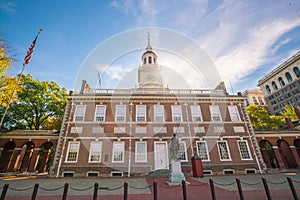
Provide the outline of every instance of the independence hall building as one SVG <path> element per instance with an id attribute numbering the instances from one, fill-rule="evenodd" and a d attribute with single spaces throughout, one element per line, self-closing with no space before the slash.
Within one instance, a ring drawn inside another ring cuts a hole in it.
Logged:
<path id="1" fill-rule="evenodd" d="M 182 170 L 187 176 L 192 174 L 191 158 L 195 153 L 202 159 L 204 174 L 236 174 L 261 173 L 266 169 L 244 105 L 246 98 L 240 95 L 228 95 L 224 89 L 201 90 L 171 89 L 164 87 L 161 72 L 161 67 L 158 63 L 157 55 L 153 51 L 149 41 L 146 51 L 142 56 L 142 61 L 138 71 L 138 87 L 131 89 L 92 89 L 84 79 L 82 83 L 81 92 L 69 94 L 62 127 L 50 174 L 57 177 L 68 176 L 79 177 L 102 176 L 136 176 L 150 174 L 158 170 L 169 170 L 169 164 L 171 139 L 175 133 L 181 142 L 179 152 L 182 165 Z"/>

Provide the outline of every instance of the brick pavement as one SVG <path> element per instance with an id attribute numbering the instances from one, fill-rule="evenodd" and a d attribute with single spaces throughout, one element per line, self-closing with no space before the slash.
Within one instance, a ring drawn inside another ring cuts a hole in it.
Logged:
<path id="1" fill-rule="evenodd" d="M 98 199 L 107 200 L 123 199 L 123 185 L 125 181 L 129 183 L 128 200 L 147 200 L 153 199 L 153 187 L 146 187 L 156 181 L 158 185 L 158 199 L 167 200 L 179 200 L 183 199 L 182 186 L 176 186 L 170 187 L 166 184 L 167 178 L 87 178 L 83 179 L 75 178 L 27 178 L 25 179 L 9 179 L 0 181 L 0 188 L 7 183 L 13 188 L 26 189 L 33 186 L 35 183 L 39 183 L 40 187 L 37 199 L 46 199 L 53 200 L 62 198 L 63 189 L 50 192 L 40 188 L 56 188 L 63 186 L 66 181 L 70 184 L 68 195 L 68 199 L 92 199 L 93 191 L 93 184 L 97 181 L 102 188 L 98 192 Z M 245 199 L 255 200 L 262 199 L 267 199 L 261 180 L 262 177 L 266 178 L 271 192 L 272 199 L 293 199 L 293 197 L 286 180 L 287 177 L 292 178 L 299 197 L 300 195 L 300 174 L 277 174 L 275 175 L 258 175 L 236 176 L 210 176 L 202 178 L 187 178 L 187 181 L 191 184 L 187 185 L 187 195 L 188 199 L 211 199 L 210 185 L 208 184 L 210 177 L 213 181 L 214 179 L 216 196 L 217 199 L 239 199 L 238 191 L 235 183 L 235 179 L 238 178 L 242 181 L 243 192 Z M 16 199 L 24 200 L 31 199 L 32 189 L 25 191 L 13 191 L 9 188 L 6 200 Z M 76 189 L 89 189 L 82 191 L 76 191 Z M 106 190 L 108 189 L 115 189 L 117 190 Z M 121 187 L 119 190 L 115 188 Z"/>

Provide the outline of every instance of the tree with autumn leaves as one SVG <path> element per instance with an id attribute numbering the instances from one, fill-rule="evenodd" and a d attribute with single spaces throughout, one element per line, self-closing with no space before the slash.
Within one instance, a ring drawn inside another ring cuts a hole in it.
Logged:
<path id="1" fill-rule="evenodd" d="M 65 107 L 67 101 L 66 97 L 67 93 L 66 89 L 59 87 L 59 85 L 54 82 L 46 81 L 42 82 L 34 79 L 31 75 L 21 75 L 20 80 L 17 85 L 15 92 L 12 99 L 11 98 L 16 85 L 16 78 L 6 75 L 6 73 L 12 65 L 12 58 L 7 56 L 6 47 L 2 41 L 0 44 L 0 117 L 2 117 L 7 106 L 9 106 L 7 114 L 5 115 L 4 122 L 0 128 L 13 129 L 27 129 L 38 130 L 42 129 L 59 130 L 61 125 Z"/>
<path id="2" fill-rule="evenodd" d="M 267 111 L 263 108 L 255 105 L 250 105 L 247 107 L 247 111 L 249 115 L 254 130 L 278 130 L 286 123 L 285 118 L 289 118 L 293 121 L 298 120 L 294 107 L 289 105 L 285 106 L 280 116 L 269 115 Z"/>

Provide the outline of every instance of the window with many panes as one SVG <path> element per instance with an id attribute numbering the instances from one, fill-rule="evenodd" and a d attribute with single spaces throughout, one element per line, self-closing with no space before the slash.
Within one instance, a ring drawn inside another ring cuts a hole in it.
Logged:
<path id="1" fill-rule="evenodd" d="M 147 162 L 147 142 L 136 142 L 135 145 L 135 162 Z"/>
<path id="2" fill-rule="evenodd" d="M 251 160 L 252 158 L 250 153 L 248 144 L 246 140 L 242 140 L 240 141 L 236 141 L 238 142 L 239 152 L 240 150 L 240 155 L 242 160 Z"/>
<path id="3" fill-rule="evenodd" d="M 201 110 L 199 105 L 191 105 L 190 107 L 191 111 L 192 121 L 202 121 L 202 115 Z"/>
<path id="4" fill-rule="evenodd" d="M 237 106 L 233 105 L 232 106 L 228 106 L 229 113 L 230 115 L 231 121 L 240 121 L 239 111 L 238 110 Z"/>
<path id="5" fill-rule="evenodd" d="M 196 143 L 198 156 L 204 161 L 208 161 L 210 160 L 208 152 L 207 142 L 205 141 L 199 141 Z"/>
<path id="6" fill-rule="evenodd" d="M 146 121 L 146 105 L 136 105 L 136 121 Z"/>
<path id="7" fill-rule="evenodd" d="M 211 116 L 211 120 L 214 121 L 222 121 L 220 110 L 218 105 L 210 105 L 209 107 Z"/>
<path id="8" fill-rule="evenodd" d="M 112 162 L 124 162 L 124 154 L 125 146 L 125 142 L 113 142 L 113 151 Z"/>
<path id="9" fill-rule="evenodd" d="M 218 141 L 218 150 L 221 162 L 222 161 L 227 161 L 231 160 L 229 149 L 227 141 Z"/>
<path id="10" fill-rule="evenodd" d="M 122 122 L 126 121 L 126 105 L 116 105 L 115 121 L 120 122 Z"/>
<path id="11" fill-rule="evenodd" d="M 154 105 L 154 121 L 156 122 L 160 122 L 164 121 L 164 106 L 162 105 Z"/>
<path id="12" fill-rule="evenodd" d="M 75 113 L 74 117 L 74 121 L 77 122 L 84 121 L 84 119 L 86 107 L 85 105 L 76 105 Z"/>
<path id="13" fill-rule="evenodd" d="M 102 142 L 98 142 L 94 141 L 96 142 L 91 142 L 90 147 L 89 158 L 89 162 L 101 162 L 102 145 Z"/>
<path id="14" fill-rule="evenodd" d="M 173 105 L 171 106 L 172 114 L 172 121 L 175 122 L 181 122 L 182 120 L 182 110 L 180 105 Z"/>
<path id="15" fill-rule="evenodd" d="M 71 141 L 73 142 L 69 142 L 68 147 L 66 159 L 66 162 L 77 162 L 79 150 L 80 144 L 80 142 L 75 142 Z"/>
<path id="16" fill-rule="evenodd" d="M 98 105 L 96 106 L 95 115 L 95 121 L 97 121 L 101 122 L 105 121 L 106 106 L 104 105 Z"/>
<path id="17" fill-rule="evenodd" d="M 285 75 L 289 83 L 290 83 L 294 80 L 293 79 L 290 73 L 288 72 L 286 72 Z"/>
<path id="18" fill-rule="evenodd" d="M 184 162 L 188 161 L 186 148 L 186 144 L 185 141 L 181 141 L 179 144 L 179 148 L 178 152 L 179 156 L 179 159 Z"/>

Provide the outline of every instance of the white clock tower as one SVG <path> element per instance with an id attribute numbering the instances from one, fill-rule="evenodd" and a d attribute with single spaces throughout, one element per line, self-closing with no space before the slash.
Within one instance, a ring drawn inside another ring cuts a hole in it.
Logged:
<path id="1" fill-rule="evenodd" d="M 150 45 L 150 37 L 148 33 L 148 44 L 146 48 L 146 52 L 142 55 L 142 65 L 139 66 L 138 73 L 138 80 L 139 88 L 163 88 L 163 85 L 161 71 L 161 67 L 157 62 L 157 55 L 152 51 L 152 47 Z"/>

